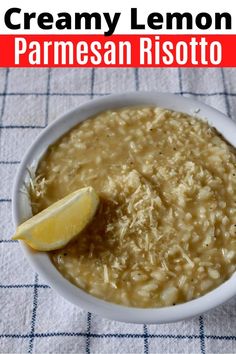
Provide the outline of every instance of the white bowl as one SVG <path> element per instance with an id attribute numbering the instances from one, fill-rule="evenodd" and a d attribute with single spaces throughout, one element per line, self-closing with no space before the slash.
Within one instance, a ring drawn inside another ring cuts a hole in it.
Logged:
<path id="1" fill-rule="evenodd" d="M 52 123 L 41 133 L 25 155 L 20 165 L 15 181 L 13 193 L 13 218 L 16 226 L 32 215 L 29 201 L 26 195 L 20 192 L 24 183 L 28 179 L 27 167 L 37 164 L 40 158 L 46 150 L 49 145 L 78 123 L 102 111 L 119 108 L 127 106 L 148 105 L 155 105 L 187 113 L 193 115 L 197 113 L 200 117 L 204 118 L 220 132 L 233 145 L 235 145 L 236 129 L 236 125 L 222 113 L 200 102 L 187 98 L 166 93 L 146 92 L 135 92 L 109 96 L 99 99 L 90 101 L 81 105 L 76 109 L 67 113 Z M 164 323 L 177 321 L 190 318 L 213 308 L 223 303 L 228 300 L 236 294 L 236 273 L 228 280 L 214 290 L 199 298 L 173 307 L 155 308 L 146 309 L 126 307 L 101 300 L 87 293 L 74 285 L 64 278 L 51 262 L 47 253 L 35 252 L 24 243 L 20 242 L 23 252 L 33 267 L 45 280 L 53 289 L 70 302 L 86 310 L 93 312 L 110 319 L 126 322 L 139 323 Z"/>

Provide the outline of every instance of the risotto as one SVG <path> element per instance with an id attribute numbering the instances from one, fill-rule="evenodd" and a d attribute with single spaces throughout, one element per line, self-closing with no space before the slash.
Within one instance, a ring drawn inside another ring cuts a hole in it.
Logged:
<path id="1" fill-rule="evenodd" d="M 236 153 L 234 148 L 222 138 L 218 132 L 206 122 L 188 115 L 156 107 L 132 107 L 118 110 L 104 112 L 79 124 L 48 148 L 46 153 L 40 162 L 31 189 L 31 195 L 33 214 L 37 213 L 59 199 L 79 188 L 90 186 L 94 187 L 100 197 L 100 204 L 96 215 L 88 227 L 73 241 L 64 248 L 50 253 L 51 260 L 65 278 L 92 295 L 111 302 L 136 307 L 157 307 L 173 305 L 194 299 L 213 289 L 229 278 L 236 269 Z"/>

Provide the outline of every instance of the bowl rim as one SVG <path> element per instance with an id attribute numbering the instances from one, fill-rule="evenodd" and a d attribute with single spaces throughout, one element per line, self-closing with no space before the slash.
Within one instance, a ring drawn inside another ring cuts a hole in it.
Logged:
<path id="1" fill-rule="evenodd" d="M 26 173 L 27 167 L 34 162 L 37 155 L 37 162 L 49 146 L 78 123 L 91 117 L 92 116 L 108 109 L 132 106 L 152 105 L 156 105 L 197 116 L 200 109 L 200 118 L 206 118 L 209 123 L 214 125 L 231 144 L 235 146 L 233 137 L 236 132 L 236 124 L 228 117 L 214 108 L 196 100 L 169 93 L 160 93 L 153 91 L 140 91 L 106 96 L 83 103 L 76 108 L 65 113 L 48 125 L 37 137 L 25 154 L 19 166 L 14 182 L 12 197 L 12 210 L 14 225 L 17 226 L 23 219 L 24 206 L 27 202 L 20 190 L 26 177 Z M 20 244 L 24 254 L 33 268 L 52 288 L 64 298 L 75 305 L 106 318 L 123 322 L 153 324 L 175 322 L 193 317 L 209 310 L 225 302 L 236 295 L 236 272 L 230 278 L 215 289 L 198 298 L 182 304 L 159 308 L 137 308 L 120 305 L 105 301 L 89 294 L 68 281 L 61 274 L 51 262 L 48 255 L 45 253 L 34 251 L 20 240 Z"/>

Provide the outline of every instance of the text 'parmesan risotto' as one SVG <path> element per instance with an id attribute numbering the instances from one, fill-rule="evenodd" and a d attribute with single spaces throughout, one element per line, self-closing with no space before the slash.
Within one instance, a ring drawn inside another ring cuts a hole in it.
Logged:
<path id="1" fill-rule="evenodd" d="M 113 111 L 107 111 L 79 124 L 50 147 L 40 162 L 31 192 L 32 207 L 34 215 L 59 199 L 79 188 L 87 186 L 93 186 L 101 198 L 98 211 L 90 225 L 72 242 L 64 248 L 50 254 L 52 261 L 63 276 L 89 293 L 105 300 L 125 305 L 139 307 L 158 307 L 178 304 L 198 297 L 216 287 L 230 277 L 235 270 L 236 238 L 236 151 L 208 123 L 185 114 L 154 107 L 134 107 Z"/>

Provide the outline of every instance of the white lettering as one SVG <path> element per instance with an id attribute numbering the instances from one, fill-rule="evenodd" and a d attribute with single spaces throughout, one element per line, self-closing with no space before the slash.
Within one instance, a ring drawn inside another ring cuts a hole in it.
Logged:
<path id="1" fill-rule="evenodd" d="M 26 53 L 27 48 L 27 44 L 25 39 L 23 38 L 15 38 L 15 58 L 14 60 L 16 65 L 19 65 L 20 61 L 20 55 L 22 55 L 22 54 Z"/>

